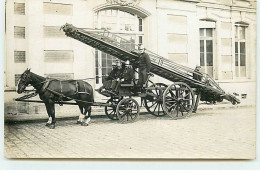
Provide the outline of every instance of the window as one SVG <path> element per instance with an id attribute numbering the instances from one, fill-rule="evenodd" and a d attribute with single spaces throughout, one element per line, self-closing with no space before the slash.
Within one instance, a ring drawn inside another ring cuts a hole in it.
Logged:
<path id="1" fill-rule="evenodd" d="M 212 77 L 213 77 L 213 29 L 211 28 L 201 28 L 200 31 L 200 66 L 202 67 L 202 71 L 203 71 L 208 74 Z"/>
<path id="2" fill-rule="evenodd" d="M 100 80 L 99 79 L 100 74 L 99 70 L 101 67 L 99 63 L 99 58 L 98 54 L 99 52 L 96 48 L 95 51 L 95 66 L 96 78 L 96 82 L 98 85 Z"/>
<path id="3" fill-rule="evenodd" d="M 143 30 L 143 19 L 139 18 L 138 17 L 139 27 L 139 31 L 142 32 Z"/>
<path id="4" fill-rule="evenodd" d="M 143 19 L 136 15 L 125 11 L 121 11 L 117 9 L 107 9 L 99 11 L 94 15 L 94 27 L 97 28 L 109 30 L 109 31 L 117 34 L 118 35 L 124 39 L 121 39 L 117 40 L 123 47 L 129 50 L 131 50 L 135 49 L 135 45 L 139 43 L 143 43 Z M 97 50 L 95 52 L 95 57 L 96 79 L 96 84 L 101 84 L 104 79 L 110 72 L 112 68 L 112 62 L 116 60 L 116 57 L 114 57 L 105 53 L 104 53 Z"/>
<path id="5" fill-rule="evenodd" d="M 14 2 L 14 14 L 25 15 L 25 3 L 18 3 Z"/>
<path id="6" fill-rule="evenodd" d="M 95 53 L 95 61 L 96 77 L 96 83 L 98 84 L 104 80 L 108 75 L 111 72 L 112 68 L 112 62 L 115 62 L 117 58 L 106 53 L 99 51 L 96 48 Z M 100 79 L 101 77 L 101 81 Z"/>
<path id="7" fill-rule="evenodd" d="M 44 26 L 44 37 L 47 38 L 66 37 L 64 31 L 63 33 L 60 29 L 60 26 Z"/>
<path id="8" fill-rule="evenodd" d="M 102 66 L 102 81 L 104 81 L 104 77 L 108 77 L 106 76 L 111 72 L 112 68 L 112 62 L 115 62 L 116 58 L 110 55 L 103 52 L 101 52 Z"/>
<path id="9" fill-rule="evenodd" d="M 72 50 L 45 50 L 44 53 L 44 61 L 47 62 L 74 62 L 74 54 Z"/>
<path id="10" fill-rule="evenodd" d="M 14 62 L 17 63 L 25 63 L 26 61 L 26 52 L 24 51 L 14 51 Z"/>
<path id="11" fill-rule="evenodd" d="M 20 38 L 24 39 L 25 37 L 25 27 L 15 26 L 14 27 L 14 38 Z"/>
<path id="12" fill-rule="evenodd" d="M 100 16 L 101 24 L 101 29 L 105 29 L 115 31 L 128 31 L 132 32 L 137 30 L 136 28 L 138 27 L 140 32 L 141 30 L 142 32 L 142 19 L 140 18 L 136 18 L 138 17 L 134 14 L 123 11 L 112 9 L 106 9 L 108 10 L 103 10 L 99 12 L 98 11 L 97 17 L 98 15 Z"/>
<path id="13" fill-rule="evenodd" d="M 70 4 L 66 4 L 50 3 L 43 3 L 43 7 L 45 15 L 46 14 L 50 14 L 65 15 L 72 15 L 73 13 L 73 6 Z"/>
<path id="14" fill-rule="evenodd" d="M 246 77 L 246 38 L 245 34 L 246 30 L 246 26 L 242 25 L 236 25 L 235 28 L 236 28 L 235 35 L 235 73 L 236 77 L 240 78 L 241 77 Z"/>
<path id="15" fill-rule="evenodd" d="M 143 44 L 143 36 L 139 36 L 139 44 Z"/>
<path id="16" fill-rule="evenodd" d="M 15 74 L 15 86 L 17 86 L 19 81 L 21 77 L 21 74 Z"/>

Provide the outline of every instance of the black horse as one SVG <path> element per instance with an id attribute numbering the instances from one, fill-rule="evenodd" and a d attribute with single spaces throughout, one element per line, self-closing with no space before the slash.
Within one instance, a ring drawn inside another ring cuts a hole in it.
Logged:
<path id="1" fill-rule="evenodd" d="M 92 86 L 88 83 L 81 80 L 65 80 L 49 79 L 30 72 L 30 69 L 27 69 L 21 76 L 18 84 L 17 93 L 19 94 L 23 92 L 28 85 L 32 85 L 36 89 L 36 93 L 38 93 L 40 98 L 45 104 L 46 108 L 49 118 L 48 122 L 45 125 L 54 130 L 56 121 L 55 120 L 55 102 L 67 101 L 72 100 L 76 101 L 76 102 L 79 107 L 81 114 L 78 119 L 77 124 L 81 124 L 83 126 L 87 126 L 90 120 L 91 112 L 91 106 L 94 101 L 93 90 Z M 87 112 L 88 116 L 86 117 Z"/>

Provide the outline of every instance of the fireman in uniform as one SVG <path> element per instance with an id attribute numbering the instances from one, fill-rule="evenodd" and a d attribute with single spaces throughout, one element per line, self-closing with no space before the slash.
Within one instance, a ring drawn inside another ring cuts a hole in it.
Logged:
<path id="1" fill-rule="evenodd" d="M 131 84 L 133 82 L 134 78 L 134 70 L 132 66 L 131 67 L 130 63 L 128 59 L 125 63 L 125 67 L 123 75 L 123 78 L 121 80 L 122 83 L 125 84 Z"/>
<path id="2" fill-rule="evenodd" d="M 113 62 L 112 65 L 112 70 L 106 80 L 105 84 L 104 85 L 106 89 L 109 89 L 112 83 L 112 80 L 116 79 L 118 74 L 118 69 L 116 63 Z"/>
<path id="3" fill-rule="evenodd" d="M 117 68 L 117 72 L 114 79 L 113 78 L 111 86 L 110 88 L 112 91 L 116 91 L 119 82 L 118 82 L 121 78 L 124 70 L 123 67 L 122 63 L 118 58 L 116 61 Z"/>
<path id="4" fill-rule="evenodd" d="M 150 74 L 151 65 L 151 61 L 149 56 L 145 51 L 145 49 L 143 45 L 139 45 L 138 49 L 140 53 L 139 58 L 139 64 L 138 62 L 139 66 L 138 65 L 139 69 L 139 72 L 138 70 L 139 75 L 139 79 L 137 85 L 138 87 L 143 88 L 147 79 L 149 72 Z"/>

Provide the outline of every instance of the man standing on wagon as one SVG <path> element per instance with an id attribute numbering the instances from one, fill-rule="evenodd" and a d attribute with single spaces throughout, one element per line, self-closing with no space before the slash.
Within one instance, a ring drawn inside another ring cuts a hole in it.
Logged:
<path id="1" fill-rule="evenodd" d="M 149 56 L 145 51 L 145 49 L 143 45 L 141 43 L 138 47 L 139 53 L 140 51 L 138 67 L 139 67 L 139 79 L 137 84 L 140 88 L 144 87 L 144 85 L 147 79 L 148 75 L 149 72 L 150 74 L 151 65 L 151 61 Z"/>

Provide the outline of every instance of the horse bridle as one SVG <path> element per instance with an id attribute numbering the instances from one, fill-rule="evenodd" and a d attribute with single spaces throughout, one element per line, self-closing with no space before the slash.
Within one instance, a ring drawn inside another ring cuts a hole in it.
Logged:
<path id="1" fill-rule="evenodd" d="M 23 82 L 24 80 L 22 87 L 22 88 L 26 89 L 24 88 L 28 87 L 29 84 L 31 80 L 28 79 L 28 74 L 24 73 L 20 79 L 19 80 L 17 84 L 17 89 L 18 91 L 18 87 L 22 79 Z"/>
<path id="2" fill-rule="evenodd" d="M 23 74 L 23 77 L 19 79 L 17 86 L 18 86 L 22 78 L 23 78 L 24 81 L 26 81 L 23 85 L 24 89 L 27 87 L 29 87 L 33 85 L 29 83 L 33 82 L 31 81 L 33 80 L 28 77 L 29 75 L 30 74 L 25 74 L 27 73 Z M 41 82 L 35 84 L 36 86 L 41 84 L 44 83 L 45 83 L 49 80 L 43 80 L 45 81 Z"/>

